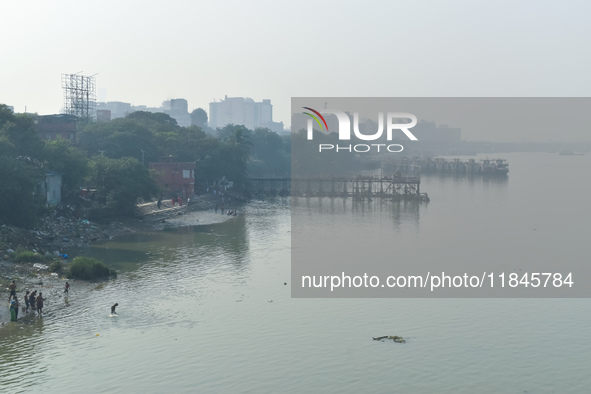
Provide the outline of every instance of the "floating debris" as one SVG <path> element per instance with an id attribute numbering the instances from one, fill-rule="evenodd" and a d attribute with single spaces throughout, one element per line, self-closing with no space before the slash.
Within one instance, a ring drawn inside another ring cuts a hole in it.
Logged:
<path id="1" fill-rule="evenodd" d="M 379 341 L 384 342 L 384 340 L 388 339 L 392 340 L 397 343 L 406 343 L 406 341 L 403 337 L 397 336 L 381 336 L 379 337 L 372 337 L 373 339 Z"/>

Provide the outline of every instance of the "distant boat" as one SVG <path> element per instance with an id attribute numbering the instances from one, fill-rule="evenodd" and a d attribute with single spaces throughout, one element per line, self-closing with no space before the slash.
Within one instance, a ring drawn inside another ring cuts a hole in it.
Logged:
<path id="1" fill-rule="evenodd" d="M 586 155 L 583 153 L 574 153 L 573 151 L 565 150 L 558 153 L 561 155 Z"/>

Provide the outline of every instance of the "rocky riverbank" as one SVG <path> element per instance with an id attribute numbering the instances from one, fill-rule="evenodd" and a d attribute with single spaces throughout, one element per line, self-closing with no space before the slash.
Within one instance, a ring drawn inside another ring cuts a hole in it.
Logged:
<path id="1" fill-rule="evenodd" d="M 17 295 L 21 301 L 26 289 L 46 292 L 56 289 L 62 291 L 66 279 L 50 272 L 49 266 L 53 259 L 57 259 L 66 254 L 71 250 L 92 242 L 103 240 L 126 234 L 153 229 L 154 223 L 154 218 L 161 217 L 160 221 L 169 216 L 177 216 L 185 213 L 187 207 L 171 207 L 169 203 L 163 203 L 159 210 L 156 205 L 156 201 L 139 205 L 139 214 L 137 218 L 122 219 L 100 222 L 95 222 L 77 216 L 74 210 L 62 209 L 42 218 L 33 229 L 25 229 L 4 224 L 0 226 L 0 296 L 7 302 L 9 293 L 8 286 L 12 280 L 16 281 L 18 290 Z M 5 322 L 9 320 L 8 308 L 0 308 L 0 322 Z M 29 251 L 30 259 L 22 256 L 22 251 Z"/>
<path id="2" fill-rule="evenodd" d="M 43 297 L 47 300 L 46 306 L 50 306 L 52 302 L 56 302 L 60 298 L 64 296 L 66 278 L 62 277 L 55 273 L 50 273 L 47 268 L 38 268 L 39 264 L 27 263 L 11 264 L 4 261 L 0 266 L 0 270 L 4 273 L 0 281 L 2 284 L 2 300 L 0 310 L 0 328 L 10 321 L 10 316 L 8 298 L 9 293 L 7 289 L 9 283 L 14 280 L 17 286 L 17 298 L 20 303 L 19 320 L 26 315 L 22 309 L 25 306 L 24 295 L 26 291 L 32 291 L 36 290 L 43 293 Z M 89 282 L 79 281 L 68 279 L 70 285 L 80 291 L 83 289 L 94 286 Z M 29 310 L 28 315 L 35 314 L 35 311 Z"/>
<path id="3" fill-rule="evenodd" d="M 8 286 L 12 280 L 16 280 L 18 301 L 24 301 L 22 298 L 26 290 L 38 290 L 51 297 L 62 297 L 66 278 L 50 271 L 49 266 L 54 259 L 61 259 L 60 255 L 68 254 L 70 250 L 79 248 L 86 244 L 107 239 L 126 234 L 157 229 L 170 220 L 183 215 L 193 210 L 211 210 L 222 201 L 217 196 L 209 195 L 190 205 L 172 205 L 171 201 L 163 201 L 159 209 L 156 202 L 149 202 L 138 205 L 138 216 L 134 218 L 122 219 L 100 222 L 91 221 L 77 216 L 75 210 L 63 209 L 56 211 L 40 220 L 34 228 L 27 229 L 6 225 L 0 225 L 0 297 L 4 297 L 4 303 L 8 300 Z M 0 308 L 0 322 L 5 323 L 10 319 L 8 308 Z M 30 260 L 17 257 L 21 251 L 32 251 Z"/>

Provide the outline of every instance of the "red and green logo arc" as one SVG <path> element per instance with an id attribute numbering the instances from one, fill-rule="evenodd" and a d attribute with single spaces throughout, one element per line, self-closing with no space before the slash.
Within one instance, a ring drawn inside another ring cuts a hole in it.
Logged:
<path id="1" fill-rule="evenodd" d="M 303 113 L 309 116 L 315 120 L 318 124 L 319 125 L 321 130 L 323 130 L 323 126 L 320 120 L 323 122 L 326 129 L 326 131 L 328 131 L 328 127 L 326 122 L 323 116 L 317 111 L 309 107 L 301 107 L 312 112 L 314 113 L 304 112 Z"/>

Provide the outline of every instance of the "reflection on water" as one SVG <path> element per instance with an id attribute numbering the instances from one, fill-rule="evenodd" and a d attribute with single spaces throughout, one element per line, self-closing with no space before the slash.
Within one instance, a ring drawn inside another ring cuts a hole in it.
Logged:
<path id="1" fill-rule="evenodd" d="M 588 371 L 591 355 L 588 334 L 591 330 L 591 305 L 588 300 L 414 299 L 290 299 L 290 274 L 290 199 L 277 199 L 249 204 L 239 217 L 215 225 L 213 212 L 175 219 L 180 228 L 126 236 L 90 247 L 82 252 L 105 260 L 120 272 L 118 279 L 86 286 L 73 283 L 72 295 L 49 300 L 45 318 L 29 317 L 0 329 L 0 387 L 7 392 L 304 392 L 410 392 L 414 393 L 587 392 L 591 381 Z M 568 234 L 549 250 L 546 246 L 548 237 L 557 237 L 551 230 L 566 219 L 552 210 L 540 215 L 558 196 L 548 191 L 546 179 L 552 168 L 534 155 L 512 159 L 509 181 L 429 178 L 420 187 L 432 197 L 429 205 L 376 200 L 354 202 L 342 199 L 299 198 L 299 208 L 316 212 L 330 224 L 341 215 L 350 219 L 379 217 L 380 225 L 396 233 L 398 239 L 424 241 L 434 255 L 449 254 L 450 244 L 478 245 L 458 252 L 456 257 L 474 260 L 474 250 L 489 259 L 507 259 L 507 252 L 525 258 L 531 253 L 549 254 L 558 247 L 564 259 L 591 255 L 588 244 L 589 211 L 578 210 L 586 199 L 582 184 L 573 184 L 577 193 L 565 196 L 561 214 L 568 214 Z M 379 343 L 370 337 L 395 334 L 409 338 L 406 344 Z M 564 181 L 583 180 L 586 166 L 579 166 Z M 118 303 L 118 318 L 109 318 L 110 305 Z M 527 199 L 530 193 L 546 190 L 536 199 Z M 473 225 L 487 219 L 486 226 Z M 514 242 L 504 236 L 508 231 Z M 485 242 L 491 236 L 495 244 Z"/>
<path id="2" fill-rule="evenodd" d="M 429 203 L 417 201 L 400 201 L 384 198 L 376 198 L 355 200 L 351 198 L 333 197 L 294 197 L 292 200 L 292 208 L 296 217 L 317 216 L 325 217 L 329 221 L 336 220 L 335 216 L 342 217 L 351 217 L 353 221 L 375 220 L 385 223 L 395 231 L 412 226 L 418 229 L 420 221 L 420 216 L 421 208 L 426 209 Z"/>

